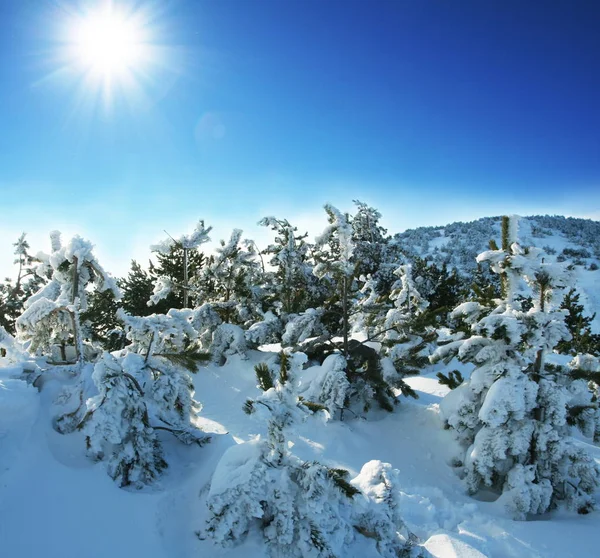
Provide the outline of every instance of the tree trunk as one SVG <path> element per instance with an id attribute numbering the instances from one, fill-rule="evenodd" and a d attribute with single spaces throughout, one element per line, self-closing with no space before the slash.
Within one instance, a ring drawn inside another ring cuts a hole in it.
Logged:
<path id="1" fill-rule="evenodd" d="M 183 283 L 184 287 L 183 288 L 183 307 L 188 309 L 188 249 L 183 247 L 183 272 L 184 276 Z"/>
<path id="2" fill-rule="evenodd" d="M 348 282 L 348 278 L 344 274 L 342 285 L 343 290 L 342 295 L 342 301 L 343 323 L 343 343 L 344 357 L 348 358 L 349 349 L 348 348 Z"/>

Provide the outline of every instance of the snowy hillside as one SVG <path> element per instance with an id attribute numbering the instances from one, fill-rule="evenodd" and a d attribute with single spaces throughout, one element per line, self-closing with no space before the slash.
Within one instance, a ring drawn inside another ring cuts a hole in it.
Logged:
<path id="1" fill-rule="evenodd" d="M 521 244 L 525 246 L 533 246 L 544 249 L 551 259 L 573 265 L 574 271 L 573 284 L 577 286 L 582 296 L 582 302 L 590 314 L 596 313 L 594 324 L 595 331 L 600 331 L 600 222 L 584 219 L 544 215 L 544 216 L 519 217 L 519 236 Z M 451 267 L 457 268 L 460 273 L 469 274 L 476 268 L 476 256 L 488 248 L 490 239 L 500 242 L 501 217 L 486 217 L 472 222 L 457 222 L 441 227 L 422 227 L 408 230 L 394 236 L 394 240 L 408 256 L 417 256 L 429 259 L 437 264 L 447 263 Z"/>

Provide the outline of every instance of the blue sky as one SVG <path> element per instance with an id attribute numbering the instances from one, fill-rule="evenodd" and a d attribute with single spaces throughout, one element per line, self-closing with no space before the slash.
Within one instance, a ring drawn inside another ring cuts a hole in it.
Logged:
<path id="1" fill-rule="evenodd" d="M 0 192 L 4 211 L 0 231 L 0 271 L 8 271 L 10 245 L 22 230 L 29 231 L 34 249 L 46 249 L 45 233 L 54 228 L 90 237 L 110 270 L 123 274 L 131 257 L 147 258 L 147 246 L 168 232 L 177 235 L 187 231 L 199 217 L 216 226 L 216 237 L 225 236 L 235 225 L 262 241 L 265 235 L 254 225 L 261 216 L 274 213 L 316 231 L 324 224 L 322 205 L 328 201 L 349 210 L 355 197 L 379 207 L 391 231 L 503 213 L 552 213 L 600 218 L 600 4 L 596 2 L 449 1 L 405 0 L 201 0 L 114 2 L 124 8 L 135 6 L 147 15 L 146 30 L 161 63 L 141 68 L 136 90 L 116 90 L 109 105 L 72 67 L 65 68 L 64 43 L 71 16 L 85 12 L 94 3 L 38 0 L 1 0 L 0 17 Z"/>

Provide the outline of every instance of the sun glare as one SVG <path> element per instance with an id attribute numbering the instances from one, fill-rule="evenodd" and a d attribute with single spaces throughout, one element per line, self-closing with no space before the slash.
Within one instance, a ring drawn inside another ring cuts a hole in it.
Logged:
<path id="1" fill-rule="evenodd" d="M 101 13 L 90 15 L 79 23 L 79 27 L 75 30 L 75 40 L 73 45 L 76 50 L 76 55 L 80 62 L 85 68 L 104 75 L 120 74 L 125 71 L 136 69 L 136 65 L 143 63 L 144 46 L 142 32 L 133 19 L 129 19 L 111 10 L 107 10 Z"/>
<path id="2" fill-rule="evenodd" d="M 150 99 L 153 90 L 163 82 L 165 73 L 171 71 L 170 49 L 163 44 L 158 44 L 157 30 L 159 14 L 155 8 L 157 4 L 153 2 L 116 2 L 112 0 L 101 0 L 90 10 L 69 14 L 64 23 L 62 41 L 62 69 L 74 79 L 79 108 L 85 106 L 91 108 L 100 102 L 107 110 L 124 102 L 130 107 L 144 106 L 144 102 Z"/>

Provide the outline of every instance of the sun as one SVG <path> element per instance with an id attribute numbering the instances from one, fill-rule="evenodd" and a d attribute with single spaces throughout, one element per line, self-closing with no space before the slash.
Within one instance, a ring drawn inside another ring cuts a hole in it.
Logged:
<path id="1" fill-rule="evenodd" d="M 133 71 L 144 63 L 145 46 L 143 38 L 143 30 L 133 16 L 129 17 L 115 11 L 110 5 L 101 12 L 89 14 L 77 23 L 74 32 L 73 48 L 75 56 L 84 69 L 103 76 L 115 76 L 129 71 Z"/>
<path id="2" fill-rule="evenodd" d="M 92 108 L 100 103 L 104 108 L 111 112 L 114 107 L 126 105 L 130 107 L 145 106 L 154 89 L 165 81 L 164 77 L 170 70 L 170 49 L 162 40 L 158 27 L 159 14 L 154 7 L 158 4 L 149 1 L 111 0 L 98 0 L 86 5 L 90 8 L 68 13 L 61 25 L 60 74 L 71 80 L 71 87 L 77 98 L 76 106 Z"/>

